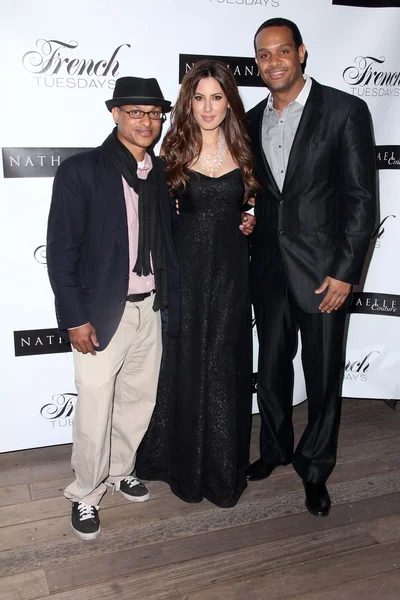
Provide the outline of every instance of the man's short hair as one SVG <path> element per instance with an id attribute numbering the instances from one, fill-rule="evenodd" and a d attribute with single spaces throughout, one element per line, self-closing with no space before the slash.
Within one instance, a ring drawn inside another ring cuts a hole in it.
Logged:
<path id="1" fill-rule="evenodd" d="M 257 54 L 256 42 L 256 38 L 259 33 L 264 29 L 271 27 L 287 27 L 291 30 L 296 49 L 298 50 L 303 43 L 302 36 L 299 29 L 295 23 L 287 19 L 283 18 L 271 18 L 260 25 L 254 36 L 254 44 L 255 54 Z"/>

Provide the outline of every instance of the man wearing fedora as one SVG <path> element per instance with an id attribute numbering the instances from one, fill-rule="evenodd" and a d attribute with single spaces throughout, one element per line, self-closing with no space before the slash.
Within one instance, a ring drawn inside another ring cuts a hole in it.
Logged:
<path id="1" fill-rule="evenodd" d="M 74 155 L 63 162 L 56 172 L 48 224 L 47 255 L 49 277 L 55 296 L 57 318 L 60 330 L 68 334 L 72 347 L 78 396 L 74 420 L 72 464 L 76 479 L 65 489 L 65 495 L 72 503 L 72 528 L 80 539 L 91 540 L 100 535 L 99 503 L 108 486 L 133 502 L 143 502 L 151 496 L 147 487 L 133 475 L 137 449 L 148 427 L 155 403 L 161 355 L 161 321 L 159 309 L 168 308 L 167 333 L 176 337 L 179 325 L 179 277 L 172 235 L 170 202 L 161 160 L 155 157 L 151 147 L 159 136 L 166 112 L 171 110 L 170 102 L 165 100 L 156 79 L 124 77 L 117 80 L 113 96 L 105 105 L 112 114 L 116 127 L 100 147 Z"/>

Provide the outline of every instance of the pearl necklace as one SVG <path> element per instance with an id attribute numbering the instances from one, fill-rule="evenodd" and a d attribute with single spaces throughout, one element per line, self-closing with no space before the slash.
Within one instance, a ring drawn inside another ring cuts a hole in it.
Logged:
<path id="1" fill-rule="evenodd" d="M 221 166 L 224 159 L 227 148 L 227 146 L 224 135 L 221 129 L 220 129 L 217 143 L 216 152 L 212 154 L 201 152 L 198 158 L 198 164 L 202 170 L 206 172 L 208 176 L 215 177 L 215 175 L 219 170 Z"/>

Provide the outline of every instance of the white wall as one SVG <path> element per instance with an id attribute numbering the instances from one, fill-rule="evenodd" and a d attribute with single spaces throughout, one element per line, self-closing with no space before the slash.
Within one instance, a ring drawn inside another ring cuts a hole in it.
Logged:
<path id="1" fill-rule="evenodd" d="M 0 26 L 0 42 L 2 62 L 2 93 L 0 97 L 0 144 L 2 148 L 25 148 L 25 160 L 20 152 L 5 153 L 4 170 L 19 177 L 0 177 L 0 218 L 2 253 L 2 291 L 0 299 L 3 322 L 0 351 L 2 370 L 1 386 L 0 451 L 70 442 L 75 388 L 71 353 L 48 354 L 51 349 L 62 349 L 54 332 L 40 331 L 34 335 L 28 331 L 56 328 L 52 295 L 48 281 L 43 250 L 54 169 L 65 148 L 96 147 L 108 134 L 114 124 L 103 102 L 111 97 L 116 77 L 130 75 L 158 78 L 166 98 L 175 101 L 179 90 L 178 69 L 180 54 L 252 57 L 254 31 L 267 18 L 284 16 L 298 23 L 309 52 L 307 72 L 321 82 L 358 95 L 368 102 L 374 120 L 377 145 L 391 147 L 386 156 L 382 154 L 380 164 L 389 168 L 380 171 L 381 219 L 392 214 L 383 224 L 364 289 L 372 294 L 359 299 L 371 313 L 352 315 L 347 350 L 348 365 L 344 385 L 344 395 L 354 397 L 400 398 L 399 320 L 398 316 L 400 228 L 399 194 L 400 172 L 393 163 L 400 160 L 400 86 L 394 75 L 391 84 L 353 84 L 365 57 L 373 72 L 400 73 L 400 53 L 398 34 L 400 27 L 400 9 L 373 9 L 333 6 L 331 0 L 161 0 L 133 1 L 71 0 L 67 3 L 44 0 L 37 5 L 23 0 L 3 5 Z M 246 108 L 250 108 L 266 96 L 264 87 L 240 87 Z M 66 59 L 93 59 L 97 65 L 97 74 L 77 73 L 82 63 L 73 62 L 68 73 Z M 43 355 L 15 356 L 14 335 L 15 331 L 27 331 L 17 339 L 18 350 L 45 351 Z M 303 400 L 305 395 L 298 358 L 295 402 Z M 65 60 L 53 74 L 58 57 Z M 53 68 L 48 62 L 54 51 Z M 384 296 L 375 300 L 376 291 Z"/>

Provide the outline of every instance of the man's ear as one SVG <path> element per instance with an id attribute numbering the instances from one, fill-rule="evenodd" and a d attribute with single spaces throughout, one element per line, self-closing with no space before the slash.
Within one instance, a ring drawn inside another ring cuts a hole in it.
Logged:
<path id="1" fill-rule="evenodd" d="M 112 111 L 112 114 L 114 121 L 116 125 L 118 124 L 118 120 L 120 111 L 119 111 L 118 107 L 113 107 L 111 113 Z"/>
<path id="2" fill-rule="evenodd" d="M 304 44 L 303 44 L 299 47 L 298 52 L 300 62 L 302 65 L 305 61 L 306 55 L 307 53 L 306 48 Z"/>

